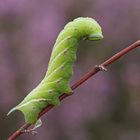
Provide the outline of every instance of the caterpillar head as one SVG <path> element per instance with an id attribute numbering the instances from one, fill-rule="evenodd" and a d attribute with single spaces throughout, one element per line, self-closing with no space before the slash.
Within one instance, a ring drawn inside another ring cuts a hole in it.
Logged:
<path id="1" fill-rule="evenodd" d="M 90 24 L 87 26 L 89 26 L 88 29 L 90 30 L 87 30 L 88 32 L 87 40 L 93 41 L 96 40 L 94 41 L 98 40 L 103 39 L 103 36 L 101 27 L 95 20 L 91 18 L 87 18 L 87 21 L 88 19 Z"/>
<path id="2" fill-rule="evenodd" d="M 96 33 L 95 33 L 88 35 L 87 39 L 91 41 L 93 41 L 96 40 L 94 41 L 98 40 L 103 39 L 103 37 L 102 33 L 98 32 Z"/>
<path id="3" fill-rule="evenodd" d="M 97 40 L 103 39 L 103 36 L 101 26 L 97 23 L 99 22 L 96 22 L 93 18 L 85 17 L 80 17 L 74 20 L 75 22 L 74 21 L 75 26 L 79 26 L 79 31 L 81 35 L 82 38 L 82 36 L 86 37 L 84 39 L 92 41 Z"/>

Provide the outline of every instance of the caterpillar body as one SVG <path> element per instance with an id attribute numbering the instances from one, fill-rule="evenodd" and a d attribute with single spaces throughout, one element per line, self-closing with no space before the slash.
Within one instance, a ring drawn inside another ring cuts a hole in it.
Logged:
<path id="1" fill-rule="evenodd" d="M 54 45 L 51 56 L 48 66 L 48 69 L 44 78 L 39 85 L 28 94 L 21 103 L 9 111 L 8 115 L 9 114 L 15 110 L 20 110 L 24 115 L 26 123 L 30 123 L 31 124 L 35 123 L 38 119 L 39 113 L 46 107 L 50 104 L 53 105 L 58 105 L 60 102 L 59 98 L 63 93 L 70 94 L 72 91 L 69 85 L 69 82 L 71 77 L 73 73 L 73 65 L 76 59 L 76 53 L 78 42 L 83 39 L 94 41 L 95 40 L 99 40 L 103 38 L 102 31 L 100 26 L 94 19 L 86 17 L 80 17 L 68 23 L 60 33 Z"/>

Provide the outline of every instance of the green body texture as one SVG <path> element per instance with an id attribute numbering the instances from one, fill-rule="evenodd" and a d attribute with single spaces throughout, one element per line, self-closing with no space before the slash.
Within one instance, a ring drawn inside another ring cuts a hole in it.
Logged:
<path id="1" fill-rule="evenodd" d="M 76 53 L 78 42 L 83 39 L 88 40 L 98 40 L 103 38 L 101 28 L 97 22 L 94 19 L 86 17 L 80 17 L 71 22 L 69 22 L 59 34 L 55 44 L 54 45 L 49 63 L 47 72 L 44 78 L 39 85 L 28 94 L 21 103 L 12 109 L 8 114 L 15 110 L 19 110 L 24 114 L 25 120 L 28 123 L 35 123 L 38 119 L 39 113 L 46 107 L 50 104 L 53 105 L 58 105 L 60 102 L 59 98 L 63 93 L 70 94 L 72 91 L 69 85 L 70 78 L 72 77 L 73 71 L 73 65 L 76 59 Z"/>

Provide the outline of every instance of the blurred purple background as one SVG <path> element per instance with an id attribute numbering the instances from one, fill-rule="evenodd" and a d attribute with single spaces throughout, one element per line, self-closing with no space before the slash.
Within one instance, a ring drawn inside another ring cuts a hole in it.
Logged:
<path id="1" fill-rule="evenodd" d="M 103 29 L 104 39 L 98 42 L 94 42 L 82 41 L 77 52 L 78 58 L 74 68 L 74 75 L 71 81 L 71 83 L 77 80 L 85 73 L 95 65 L 100 63 L 114 54 L 140 38 L 140 0 L 107 0 L 71 0 L 65 1 L 51 0 L 1 0 L 0 3 L 0 98 L 0 140 L 4 140 L 25 122 L 23 116 L 19 111 L 13 113 L 7 117 L 6 115 L 9 110 L 20 102 L 41 80 L 44 76 L 50 56 L 53 45 L 58 34 L 67 22 L 79 16 L 87 16 L 95 18 L 101 25 Z M 55 108 L 42 118 L 44 125 L 37 130 L 39 134 L 36 136 L 28 135 L 24 135 L 18 138 L 20 140 L 83 140 L 140 140 L 140 49 L 137 49 L 110 66 L 107 73 L 101 72 L 89 80 L 75 91 L 75 95 L 68 98 L 58 107 Z"/>

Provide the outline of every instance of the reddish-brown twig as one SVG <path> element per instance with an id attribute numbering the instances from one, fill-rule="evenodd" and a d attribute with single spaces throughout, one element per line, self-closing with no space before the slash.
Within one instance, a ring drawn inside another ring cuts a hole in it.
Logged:
<path id="1" fill-rule="evenodd" d="M 117 60 L 121 57 L 126 54 L 130 51 L 138 47 L 139 45 L 140 47 L 140 40 L 137 41 L 131 45 L 117 53 L 117 54 L 114 55 L 110 58 L 98 66 L 102 66 L 105 67 Z M 96 67 L 95 67 L 92 69 L 87 73 L 83 76 L 82 76 L 80 80 L 79 80 L 71 87 L 73 90 L 80 86 L 81 84 L 87 81 L 87 80 L 98 72 L 100 71 L 100 69 Z M 23 130 L 25 130 L 32 125 L 30 124 L 25 123 L 24 125 L 11 135 L 8 139 L 9 140 L 14 140 L 23 133 Z M 45 114 L 51 109 L 55 106 L 52 105 L 50 105 L 44 109 L 40 114 L 39 117 L 43 116 Z M 60 96 L 60 100 L 62 100 L 67 97 L 71 95 L 63 94 L 64 95 Z"/>

